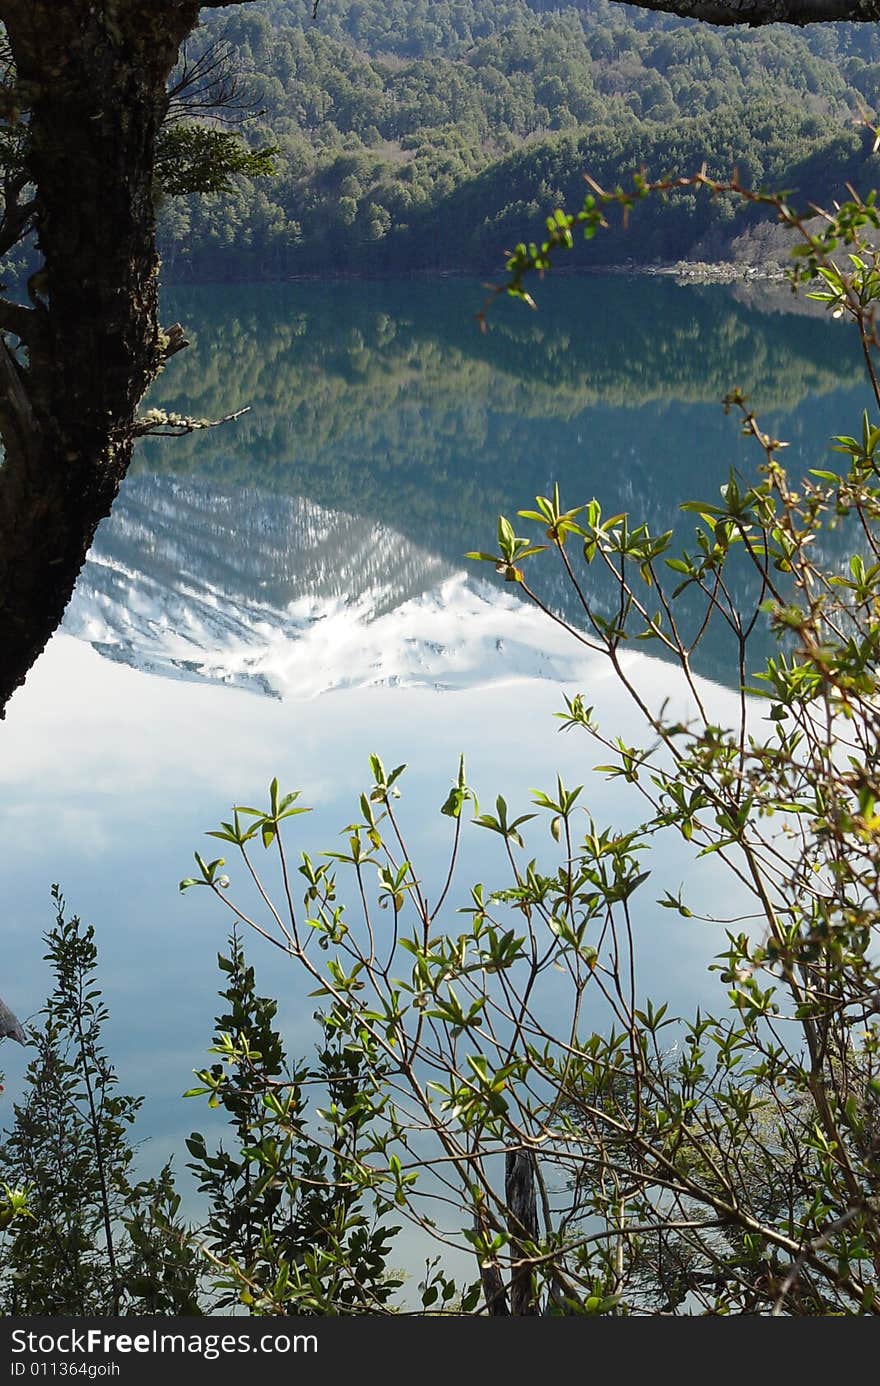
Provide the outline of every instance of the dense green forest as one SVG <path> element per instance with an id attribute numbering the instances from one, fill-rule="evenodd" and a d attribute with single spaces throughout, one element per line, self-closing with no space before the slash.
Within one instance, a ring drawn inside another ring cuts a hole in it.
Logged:
<path id="1" fill-rule="evenodd" d="M 794 188 L 803 200 L 833 198 L 847 179 L 864 185 L 873 178 L 870 137 L 859 125 L 860 114 L 872 109 L 880 81 L 880 40 L 873 26 L 818 26 L 801 32 L 785 26 L 725 32 L 596 0 L 577 6 L 520 0 L 322 0 L 315 22 L 306 0 L 268 0 L 259 6 L 213 13 L 190 53 L 211 42 L 226 46 L 240 74 L 240 96 L 256 115 L 240 128 L 254 147 L 276 146 L 276 177 L 247 181 L 226 195 L 168 199 L 163 209 L 161 245 L 167 279 L 282 277 L 302 274 L 498 268 L 504 248 L 530 232 L 540 232 L 548 208 L 582 199 L 584 171 L 613 183 L 643 165 L 652 177 L 708 166 L 710 173 L 725 177 L 735 166 L 744 182 Z M 640 210 L 626 235 L 605 235 L 582 250 L 582 262 L 611 263 L 755 255 L 742 233 L 750 221 L 731 206 L 691 193 Z"/>

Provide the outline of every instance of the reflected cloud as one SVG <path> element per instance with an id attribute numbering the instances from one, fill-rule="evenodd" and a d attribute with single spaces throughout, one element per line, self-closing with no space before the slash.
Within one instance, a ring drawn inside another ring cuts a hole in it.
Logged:
<path id="1" fill-rule="evenodd" d="M 103 657 L 82 640 L 58 635 L 11 704 L 0 734 L 0 828 L 11 979 L 7 991 L 22 1016 L 35 1014 L 48 986 L 41 936 L 51 922 L 49 883 L 60 880 L 72 909 L 96 925 L 101 973 L 112 1017 L 106 1038 L 125 1087 L 147 1094 L 142 1131 L 156 1143 L 144 1153 L 148 1165 L 179 1144 L 180 1131 L 203 1123 L 203 1109 L 179 1100 L 212 1036 L 218 983 L 214 962 L 231 922 L 206 890 L 179 896 L 176 883 L 191 870 L 193 848 L 223 848 L 203 836 L 235 802 L 261 803 L 273 774 L 316 811 L 296 819 L 291 850 L 318 855 L 335 848 L 368 780 L 367 755 L 374 750 L 389 764 L 408 763 L 398 815 L 428 895 L 437 899 L 447 868 L 451 825 L 439 812 L 464 751 L 470 781 L 485 804 L 501 791 L 518 813 L 530 810 L 532 786 L 551 788 L 558 767 L 569 783 L 585 783 L 584 803 L 597 821 L 627 827 L 639 810 L 627 787 L 591 773 L 598 754 L 586 737 L 556 735 L 563 692 L 583 691 L 610 733 L 635 741 L 641 720 L 602 660 L 546 645 L 564 678 L 509 678 L 447 696 L 427 687 L 348 687 L 323 698 L 275 700 L 201 681 L 158 678 Z M 717 932 L 677 918 L 653 903 L 687 879 L 691 901 L 719 899 L 715 859 L 695 864 L 686 844 L 671 839 L 649 856 L 653 875 L 634 913 L 644 987 L 685 1008 L 717 987 L 704 969 L 723 941 Z M 247 943 L 261 989 L 277 997 L 291 1054 L 305 1053 L 315 1038 L 309 987 L 258 938 Z M 494 835 L 464 825 L 457 887 L 449 897 L 443 924 L 457 930 L 470 885 L 479 879 L 490 888 L 508 879 L 503 847 Z M 644 655 L 628 654 L 627 666 L 653 706 L 670 699 L 670 715 L 685 716 L 689 702 L 678 671 Z M 734 698 L 721 687 L 700 685 L 713 715 L 721 722 L 734 717 Z M 5 1055 L 9 1104 L 21 1094 L 26 1055 Z M 526 846 L 539 857 L 548 850 L 547 823 L 526 824 Z M 511 634 L 531 617 L 527 609 L 509 600 L 504 612 Z M 479 635 L 480 607 L 463 605 L 458 613 Z M 475 595 L 451 578 L 455 599 L 467 604 Z M 418 631 L 424 598 L 412 601 L 411 630 Z M 376 620 L 401 621 L 400 608 Z M 519 634 L 525 651 L 536 642 Z M 498 620 L 494 600 L 485 615 Z"/>

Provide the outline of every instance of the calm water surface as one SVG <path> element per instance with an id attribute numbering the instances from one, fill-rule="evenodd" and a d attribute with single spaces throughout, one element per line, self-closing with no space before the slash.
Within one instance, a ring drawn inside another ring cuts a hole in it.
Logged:
<path id="1" fill-rule="evenodd" d="M 191 326 L 194 346 L 169 364 L 152 402 L 213 419 L 249 405 L 247 416 L 218 430 L 145 445 L 94 550 L 64 624 L 0 727 L 0 818 L 6 948 L 0 992 L 23 1019 L 38 1010 L 48 987 L 40 936 L 51 923 L 49 884 L 60 882 L 72 910 L 95 922 L 111 1022 L 106 1036 L 125 1090 L 145 1093 L 143 1166 L 153 1169 L 194 1128 L 206 1129 L 205 1109 L 180 1097 L 210 1042 L 219 975 L 213 963 L 228 926 L 203 893 L 177 894 L 194 850 L 233 802 L 255 802 L 275 774 L 317 811 L 297 821 L 296 844 L 315 854 L 334 847 L 366 781 L 368 752 L 410 764 L 402 807 L 429 896 L 443 877 L 448 824 L 438 813 L 463 750 L 481 799 L 501 792 L 526 812 L 530 787 L 550 787 L 561 765 L 568 783 L 588 782 L 587 804 L 598 822 L 632 823 L 639 805 L 590 771 L 598 756 L 582 737 L 560 739 L 553 716 L 565 692 L 586 691 L 611 734 L 639 734 L 605 670 L 493 578 L 463 562 L 465 550 L 492 547 L 497 513 L 513 514 L 558 480 L 568 505 L 596 494 L 607 514 L 625 509 L 686 541 L 689 527 L 675 508 L 683 497 L 713 498 L 732 466 L 750 474 L 759 459 L 719 404 L 727 389 L 741 386 L 778 436 L 791 440 L 790 467 L 827 466 L 830 435 L 854 430 L 866 401 L 857 355 L 836 323 L 775 312 L 764 288 L 747 304 L 721 289 L 679 288 L 664 280 L 565 279 L 541 286 L 539 314 L 499 302 L 487 336 L 473 322 L 484 293 L 472 282 L 194 289 L 166 294 L 165 316 Z M 686 1006 L 712 992 L 704 967 L 723 939 L 650 903 L 686 879 L 694 892 L 717 893 L 717 878 L 673 843 L 655 863 L 637 922 L 643 988 Z M 309 1050 L 315 1036 L 307 990 L 255 939 L 248 948 L 265 991 L 280 996 L 279 1016 L 292 1054 Z M 491 834 L 467 833 L 456 914 L 471 881 L 504 884 Z M 698 672 L 713 682 L 720 717 L 730 703 L 725 645 L 712 637 L 702 648 Z M 639 677 L 652 700 L 681 697 L 674 669 L 639 655 Z M 6 1106 L 20 1093 L 26 1055 L 5 1045 Z M 551 567 L 534 579 L 550 604 L 567 611 L 568 594 Z"/>

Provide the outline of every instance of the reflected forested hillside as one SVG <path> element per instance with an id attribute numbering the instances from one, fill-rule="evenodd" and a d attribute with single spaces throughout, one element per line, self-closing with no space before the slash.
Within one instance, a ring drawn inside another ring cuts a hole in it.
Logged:
<path id="1" fill-rule="evenodd" d="M 731 387 L 742 388 L 793 444 L 811 439 L 804 467 L 824 456 L 821 438 L 850 427 L 859 396 L 845 406 L 835 393 L 861 385 L 861 364 L 851 340 L 826 318 L 797 319 L 753 313 L 718 290 L 684 289 L 663 280 L 585 277 L 542 284 L 538 314 L 499 300 L 484 336 L 473 319 L 484 290 L 468 281 L 204 288 L 169 294 L 166 310 L 193 327 L 194 346 L 175 359 L 154 390 L 153 403 L 214 419 L 247 405 L 251 413 L 221 430 L 172 441 L 147 440 L 140 451 L 139 468 L 260 486 L 383 521 L 455 558 L 482 540 L 500 510 L 511 512 L 557 480 L 573 501 L 597 493 L 609 507 L 643 509 L 655 527 L 670 523 L 679 500 L 715 489 L 731 465 L 747 467 L 757 460 L 720 404 Z"/>
<path id="2" fill-rule="evenodd" d="M 136 469 L 157 479 L 136 505 L 160 505 L 162 477 L 194 484 L 205 501 L 187 500 L 174 544 L 194 570 L 219 543 L 237 577 L 225 585 L 232 601 L 259 597 L 277 584 L 276 572 L 248 577 L 245 555 L 270 528 L 275 536 L 267 564 L 291 569 L 284 600 L 308 589 L 309 564 L 295 554 L 299 519 L 284 539 L 272 514 L 272 495 L 361 521 L 362 529 L 333 521 L 339 571 L 345 571 L 351 601 L 382 584 L 374 565 L 355 558 L 364 533 L 380 525 L 387 555 L 393 533 L 428 565 L 417 580 L 408 561 L 407 595 L 436 581 L 436 562 L 460 570 L 466 550 L 491 546 L 498 513 L 512 514 L 558 480 L 568 505 L 597 495 L 607 513 L 626 509 L 657 531 L 673 527 L 686 544 L 694 523 L 677 510 L 683 498 L 713 498 L 733 465 L 748 474 L 761 459 L 720 405 L 727 389 L 741 387 L 778 434 L 792 443 L 788 461 L 795 472 L 829 461 L 823 440 L 854 427 L 862 406 L 860 362 L 849 338 L 829 319 L 754 312 L 720 289 L 682 288 L 667 281 L 574 276 L 542 284 L 538 314 L 505 300 L 495 304 L 484 336 L 473 319 L 484 291 L 471 281 L 200 288 L 170 294 L 164 310 L 192 325 L 194 345 L 172 363 L 154 393 L 154 404 L 213 418 L 247 405 L 251 411 L 236 423 L 181 439 L 144 442 Z M 210 511 L 210 491 L 223 496 L 224 528 L 216 543 L 193 522 L 193 514 Z M 554 606 L 570 609 L 562 577 L 547 563 L 537 568 L 538 584 Z M 123 540 L 111 520 L 101 542 L 125 548 L 150 531 L 149 517 L 140 514 Z M 703 672 L 724 678 L 726 650 L 709 639 L 700 659 Z M 177 523 L 170 491 L 155 530 L 172 534 Z M 595 598 L 601 606 L 612 596 L 597 574 Z M 324 544 L 323 571 L 335 561 Z M 125 491 L 117 522 L 125 522 Z"/>

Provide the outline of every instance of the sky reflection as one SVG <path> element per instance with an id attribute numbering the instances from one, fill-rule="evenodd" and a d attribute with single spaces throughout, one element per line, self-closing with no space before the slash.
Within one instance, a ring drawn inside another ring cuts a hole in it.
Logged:
<path id="1" fill-rule="evenodd" d="M 449 822 L 438 813 L 464 751 L 470 780 L 486 805 L 501 791 L 520 812 L 530 809 L 530 788 L 551 787 L 558 768 L 568 783 L 586 783 L 584 801 L 599 825 L 632 826 L 640 808 L 631 794 L 591 772 L 600 755 L 581 733 L 559 734 L 553 714 L 562 707 L 562 692 L 585 691 L 609 731 L 635 739 L 639 716 L 623 702 L 606 666 L 592 657 L 581 659 L 565 686 L 551 680 L 515 679 L 444 695 L 431 688 L 349 689 L 310 700 L 277 701 L 202 683 L 167 681 L 106 660 L 88 646 L 64 634 L 57 636 L 11 707 L 3 731 L 1 830 L 10 946 L 2 993 L 23 1020 L 40 1008 L 49 983 L 39 938 L 52 921 L 49 883 L 60 882 L 71 908 L 96 926 L 106 998 L 112 1014 L 106 1037 L 125 1089 L 148 1097 L 139 1130 L 151 1138 L 142 1160 L 152 1168 L 193 1129 L 206 1129 L 204 1106 L 180 1099 L 210 1040 L 218 978 L 214 960 L 230 923 L 206 891 L 179 896 L 176 883 L 191 870 L 192 850 L 214 845 L 201 834 L 218 823 L 233 802 L 262 802 L 273 774 L 316 810 L 295 820 L 294 847 L 315 854 L 336 848 L 338 831 L 356 815 L 357 795 L 368 782 L 367 755 L 374 750 L 389 764 L 409 763 L 400 810 L 428 896 L 438 894 L 449 846 Z M 685 846 L 670 839 L 648 857 L 653 874 L 634 913 L 643 989 L 686 1009 L 713 989 L 704 968 L 722 944 L 721 931 L 680 919 L 652 903 L 684 882 L 718 908 L 716 868 L 694 864 Z M 308 1052 L 316 1037 L 307 985 L 262 939 L 251 937 L 246 944 L 262 990 L 278 996 L 280 1024 L 292 1055 Z M 448 927 L 456 927 L 455 906 L 466 903 L 470 883 L 507 884 L 497 838 L 471 826 L 464 834 L 459 886 L 443 916 Z M 655 706 L 667 697 L 684 712 L 685 700 L 675 670 L 655 660 L 633 656 L 641 685 Z M 19 1095 L 26 1054 L 6 1044 L 7 1105 Z M 731 711 L 732 695 L 707 685 L 711 705 L 720 717 Z M 543 855 L 550 840 L 544 824 L 526 840 L 531 853 Z"/>

